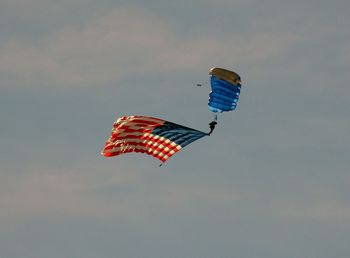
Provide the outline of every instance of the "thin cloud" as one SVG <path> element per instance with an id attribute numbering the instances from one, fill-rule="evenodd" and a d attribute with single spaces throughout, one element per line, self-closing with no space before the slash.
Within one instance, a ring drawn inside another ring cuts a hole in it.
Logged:
<path id="1" fill-rule="evenodd" d="M 228 58 L 237 62 L 252 62 L 266 59 L 277 55 L 299 40 L 298 36 L 284 33 L 272 35 L 260 34 L 248 37 L 238 36 L 215 38 L 209 36 L 185 38 L 181 37 L 173 27 L 150 13 L 138 8 L 125 8 L 112 11 L 108 14 L 82 26 L 71 26 L 43 38 L 36 44 L 19 40 L 9 42 L 0 48 L 0 73 L 4 77 L 18 85 L 42 85 L 49 86 L 62 85 L 76 86 L 93 85 L 118 80 L 130 76 L 135 73 L 139 74 L 154 73 L 156 70 L 166 72 L 182 69 L 194 69 L 200 65 L 218 63 Z"/>
<path id="2" fill-rule="evenodd" d="M 107 181 L 105 177 L 106 174 L 98 176 L 97 174 L 92 175 L 91 170 L 80 168 L 84 170 L 84 175 L 73 169 L 63 171 L 53 168 L 46 168 L 42 166 L 27 168 L 26 174 L 15 175 L 11 173 L 1 188 L 0 207 L 0 223 L 30 219 L 38 216 L 61 217 L 75 217 L 100 218 L 123 217 L 127 210 L 126 206 L 108 199 L 101 197 L 97 192 L 112 185 L 115 187 L 137 181 L 137 177 L 132 173 L 124 170 L 109 176 Z M 11 188 L 7 186 L 11 184 Z"/>
<path id="3" fill-rule="evenodd" d="M 284 218 L 288 220 L 301 221 L 309 220 L 328 221 L 337 221 L 350 222 L 350 207 L 345 206 L 340 204 L 333 201 L 328 201 L 330 202 L 326 202 L 318 204 L 314 204 L 310 206 L 301 206 L 287 207 L 281 210 L 280 215 Z"/>
<path id="4" fill-rule="evenodd" d="M 198 208 L 193 207 L 194 201 L 200 208 L 208 207 L 225 206 L 229 203 L 238 203 L 256 199 L 255 193 L 249 193 L 245 190 L 239 189 L 231 189 L 222 186 L 219 188 L 205 187 L 201 184 L 181 186 L 173 182 L 164 183 L 160 184 L 157 180 L 153 182 L 152 173 L 142 174 L 120 167 L 110 172 L 110 168 L 100 165 L 95 168 L 82 166 L 77 168 L 61 169 L 47 167 L 43 165 L 37 165 L 32 167 L 28 167 L 24 174 L 8 173 L 7 179 L 3 179 L 0 190 L 0 224 L 29 220 L 36 217 L 61 218 L 71 219 L 76 218 L 111 220 L 115 219 L 132 222 L 141 219 L 138 211 L 152 212 L 154 210 L 161 214 L 170 212 L 183 214 Z M 152 211 L 147 207 L 153 207 Z"/>

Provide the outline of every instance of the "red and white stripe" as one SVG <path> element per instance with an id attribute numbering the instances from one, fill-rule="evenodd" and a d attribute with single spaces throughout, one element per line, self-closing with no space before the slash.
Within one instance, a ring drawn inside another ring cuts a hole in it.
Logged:
<path id="1" fill-rule="evenodd" d="M 160 136 L 152 134 L 153 129 L 164 124 L 165 121 L 160 119 L 150 117 L 138 116 L 121 117 L 114 123 L 111 137 L 108 140 L 105 145 L 102 155 L 109 157 L 131 152 L 145 153 L 153 156 L 164 162 L 181 149 L 181 146 L 170 140 Z"/>

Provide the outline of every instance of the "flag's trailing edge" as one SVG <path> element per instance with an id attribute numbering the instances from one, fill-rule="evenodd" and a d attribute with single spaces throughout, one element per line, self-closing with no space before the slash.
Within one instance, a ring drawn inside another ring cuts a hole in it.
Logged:
<path id="1" fill-rule="evenodd" d="M 200 131 L 157 118 L 142 116 L 126 116 L 120 118 L 114 123 L 111 136 L 105 144 L 105 146 L 101 154 L 107 157 L 116 156 L 122 154 L 131 152 L 144 153 L 153 156 L 163 162 L 169 159 L 174 154 L 187 145 L 209 134 Z"/>

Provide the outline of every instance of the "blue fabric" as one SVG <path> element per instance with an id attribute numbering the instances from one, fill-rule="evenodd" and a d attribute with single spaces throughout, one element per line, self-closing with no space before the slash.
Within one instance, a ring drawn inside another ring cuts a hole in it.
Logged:
<path id="1" fill-rule="evenodd" d="M 162 126 L 157 127 L 153 129 L 152 134 L 161 136 L 174 142 L 182 147 L 184 147 L 189 144 L 196 140 L 197 140 L 207 135 L 206 133 L 190 128 L 166 121 Z"/>
<path id="2" fill-rule="evenodd" d="M 221 112 L 234 110 L 236 108 L 239 97 L 241 86 L 240 84 L 234 85 L 224 80 L 219 80 L 216 76 L 211 76 L 211 88 L 212 90 L 209 95 L 209 100 L 208 105 L 209 109 L 213 112 L 217 112 L 221 113 Z"/>

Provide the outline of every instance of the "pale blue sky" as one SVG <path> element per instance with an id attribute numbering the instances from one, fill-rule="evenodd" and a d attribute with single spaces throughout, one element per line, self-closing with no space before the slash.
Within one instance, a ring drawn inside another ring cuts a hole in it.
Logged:
<path id="1" fill-rule="evenodd" d="M 43 0 L 1 0 L 0 5 L 0 122 L 0 258 L 108 258 L 112 257 L 193 258 L 231 257 L 250 258 L 309 258 L 350 257 L 350 179 L 349 164 L 350 140 L 349 99 L 350 41 L 350 2 L 345 0 L 326 1 L 228 0 L 179 1 Z M 139 154 L 132 154 L 106 159 L 99 154 L 116 118 L 123 115 L 150 115 L 206 131 L 212 115 L 207 109 L 208 87 L 197 88 L 194 84 L 208 79 L 208 70 L 215 65 L 236 71 L 242 76 L 242 94 L 236 111 L 222 115 L 213 135 L 190 145 L 172 157 L 166 165 L 159 169 L 157 159 Z"/>

